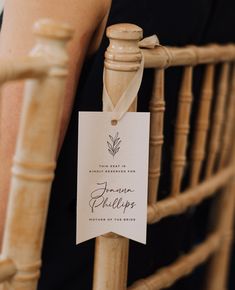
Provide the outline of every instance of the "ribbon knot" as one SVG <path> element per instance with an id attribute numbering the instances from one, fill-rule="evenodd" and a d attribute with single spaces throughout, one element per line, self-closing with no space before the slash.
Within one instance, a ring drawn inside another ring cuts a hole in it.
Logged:
<path id="1" fill-rule="evenodd" d="M 158 38 L 156 34 L 153 35 L 145 38 L 140 41 L 139 42 L 138 44 L 140 48 L 147 48 L 151 49 L 156 47 L 157 46 L 161 46 Z"/>

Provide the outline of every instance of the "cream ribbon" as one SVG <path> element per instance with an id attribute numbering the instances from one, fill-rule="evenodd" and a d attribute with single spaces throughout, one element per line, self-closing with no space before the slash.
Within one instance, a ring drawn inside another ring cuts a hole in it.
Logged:
<path id="1" fill-rule="evenodd" d="M 142 53 L 142 57 L 141 61 L 140 66 L 136 73 L 130 82 L 127 88 L 123 93 L 116 105 L 114 106 L 110 97 L 108 94 L 105 83 L 106 75 L 105 76 L 105 71 L 104 69 L 103 76 L 103 111 L 110 112 L 112 112 L 112 116 L 111 119 L 117 121 L 119 121 L 124 115 L 128 110 L 131 105 L 135 99 L 139 90 L 142 81 L 144 66 L 144 58 Z M 156 46 L 160 46 L 159 41 L 156 35 L 155 35 L 145 38 L 139 42 L 139 47 L 143 48 L 153 48 Z"/>
<path id="2" fill-rule="evenodd" d="M 139 40 L 138 46 L 141 48 L 150 48 L 150 49 L 155 47 L 157 46 L 161 46 L 158 38 L 156 34 L 153 35 L 145 38 L 140 41 Z"/>

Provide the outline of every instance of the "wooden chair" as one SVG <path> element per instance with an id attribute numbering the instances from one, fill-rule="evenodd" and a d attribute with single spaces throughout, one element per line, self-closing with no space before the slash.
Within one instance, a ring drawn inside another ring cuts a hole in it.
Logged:
<path id="1" fill-rule="evenodd" d="M 34 32 L 36 34 L 37 42 L 29 57 L 21 60 L 0 60 L 0 86 L 9 81 L 27 79 L 24 98 L 19 132 L 12 170 L 12 176 L 6 224 L 3 243 L 2 254 L 0 260 L 0 283 L 5 281 L 2 289 L 28 290 L 36 289 L 41 266 L 41 251 L 51 185 L 54 173 L 58 137 L 62 110 L 68 59 L 65 45 L 72 36 L 73 31 L 65 24 L 59 24 L 46 19 L 35 23 Z"/>
<path id="2" fill-rule="evenodd" d="M 155 84 L 150 104 L 151 118 L 148 221 L 149 224 L 155 223 L 164 218 L 182 213 L 187 209 L 198 204 L 209 196 L 216 195 L 216 213 L 211 231 L 204 242 L 166 268 L 159 270 L 149 277 L 136 282 L 128 290 L 154 290 L 166 288 L 183 276 L 188 274 L 210 257 L 206 290 L 226 290 L 226 275 L 231 241 L 234 210 L 234 124 L 235 71 L 233 63 L 235 56 L 235 45 L 220 46 L 173 48 L 160 46 L 156 48 L 139 50 L 138 42 L 142 36 L 142 30 L 135 25 L 125 24 L 111 27 L 106 31 L 111 43 L 107 50 L 105 58 L 106 82 L 108 92 L 115 104 L 138 68 L 143 53 L 146 67 L 155 68 Z M 4 281 L 3 290 L 31 290 L 36 289 L 39 275 L 41 251 L 51 183 L 54 169 L 65 78 L 67 74 L 65 44 L 72 34 L 71 29 L 65 25 L 59 25 L 46 21 L 37 23 L 35 30 L 39 41 L 28 60 L 11 62 L 1 61 L 0 83 L 21 78 L 30 78 L 26 85 L 25 96 L 19 134 L 12 172 L 12 179 L 6 229 L 4 239 L 2 255 L 0 261 L 0 282 Z M 163 146 L 163 125 L 165 104 L 164 99 L 164 76 L 165 68 L 181 65 L 184 69 L 181 88 L 179 94 L 177 119 L 175 128 L 171 190 L 167 199 L 156 201 L 161 170 L 161 154 Z M 127 290 L 128 251 L 129 240 L 111 233 L 97 238 L 96 246 L 93 290 Z M 193 100 L 192 91 L 193 69 L 201 63 L 205 66 L 204 79 L 198 112 L 193 133 L 194 138 L 189 163 L 191 169 L 188 187 L 183 193 L 181 187 L 186 161 L 186 154 L 190 123 L 191 108 Z M 221 63 L 218 95 L 213 94 L 214 71 L 217 63 Z M 204 160 L 206 160 L 206 168 L 203 180 L 199 178 Z M 206 153 L 207 134 L 210 128 L 211 135 Z M 136 110 L 136 102 L 130 108 L 131 112 Z M 211 102 L 215 100 L 214 110 L 211 110 Z M 226 212 L 221 211 L 226 207 Z M 222 129 L 223 138 L 221 142 Z"/>
<path id="3" fill-rule="evenodd" d="M 170 286 L 177 280 L 190 273 L 198 266 L 209 259 L 207 282 L 204 289 L 209 290 L 225 290 L 232 235 L 234 208 L 235 183 L 234 179 L 235 169 L 235 149 L 234 145 L 235 115 L 235 45 L 211 45 L 199 47 L 193 46 L 180 48 L 159 46 L 151 49 L 140 49 L 138 43 L 142 36 L 142 29 L 137 26 L 129 24 L 121 24 L 108 27 L 107 35 L 111 41 L 105 55 L 106 84 L 107 90 L 115 105 L 138 68 L 143 54 L 145 68 L 153 68 L 155 72 L 153 93 L 150 102 L 151 121 L 149 171 L 148 223 L 153 224 L 167 217 L 180 214 L 197 205 L 207 198 L 214 196 L 215 201 L 213 221 L 211 228 L 205 241 L 195 247 L 187 254 L 183 256 L 167 267 L 160 269 L 150 276 L 135 282 L 128 290 L 159 290 Z M 96 243 L 94 278 L 93 290 L 127 290 L 128 254 L 128 239 L 110 233 L 97 238 Z M 157 201 L 157 195 L 161 170 L 161 159 L 164 142 L 163 131 L 165 104 L 164 95 L 164 76 L 166 68 L 179 66 L 183 68 L 182 84 L 178 94 L 178 105 L 174 136 L 174 146 L 171 164 L 171 189 L 167 198 Z M 190 118 L 194 99 L 192 91 L 194 68 L 199 65 L 204 66 L 204 73 L 200 99 L 196 117 L 193 121 L 194 127 L 190 130 Z M 190 168 L 187 189 L 182 191 L 182 181 L 187 163 Z M 215 70 L 219 65 L 221 66 L 218 82 L 218 90 L 214 92 Z M 201 180 L 202 165 L 205 164 L 205 174 Z M 193 135 L 193 142 L 188 144 L 189 134 Z M 131 106 L 130 111 L 136 111 L 136 102 Z M 187 149 L 190 153 L 190 157 L 187 156 Z"/>

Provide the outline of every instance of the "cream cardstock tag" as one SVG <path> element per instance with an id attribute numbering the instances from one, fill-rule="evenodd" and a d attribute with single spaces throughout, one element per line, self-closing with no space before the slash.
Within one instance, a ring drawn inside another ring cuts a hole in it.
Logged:
<path id="1" fill-rule="evenodd" d="M 149 113 L 126 113 L 122 119 L 114 126 L 111 124 L 112 112 L 79 112 L 78 171 L 77 208 L 77 244 L 109 232 L 115 233 L 141 243 L 146 243 L 147 207 L 148 156 L 149 140 Z"/>

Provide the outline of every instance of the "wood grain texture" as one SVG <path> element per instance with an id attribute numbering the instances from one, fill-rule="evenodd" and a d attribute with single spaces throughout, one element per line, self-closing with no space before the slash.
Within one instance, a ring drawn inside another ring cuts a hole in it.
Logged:
<path id="1" fill-rule="evenodd" d="M 212 229 L 215 229 L 221 232 L 222 238 L 223 236 L 222 242 L 218 250 L 212 257 L 209 262 L 208 267 L 207 278 L 205 288 L 207 290 L 217 290 L 221 289 L 223 290 L 227 289 L 227 280 L 231 250 L 233 233 L 234 215 L 234 207 L 235 205 L 234 200 L 235 184 L 233 179 L 225 188 L 213 202 L 213 206 L 211 216 L 211 222 L 210 222 Z M 228 111 L 226 119 L 224 125 L 224 130 L 221 137 L 222 145 L 219 162 L 219 169 L 223 166 L 225 161 L 226 155 L 230 163 L 234 164 L 234 159 L 231 153 L 231 144 L 229 147 L 229 142 L 233 144 L 234 138 L 234 134 L 233 130 L 234 126 L 232 121 L 234 120 L 234 102 L 233 98 L 234 90 L 234 71 L 232 74 L 232 82 L 230 86 L 230 90 L 228 106 Z"/>
<path id="2" fill-rule="evenodd" d="M 205 290 L 220 290 L 218 289 L 226 290 L 228 286 L 227 278 L 228 278 L 229 263 L 231 254 L 231 250 L 234 234 L 235 200 L 235 176 L 233 176 L 223 189 L 220 192 L 216 199 L 213 200 L 212 209 L 210 219 L 210 230 L 213 231 L 215 230 L 220 233 L 222 239 L 218 249 L 211 258 L 208 265 L 207 278 L 205 288 Z M 235 161 L 235 149 L 234 142 L 230 152 L 230 162 L 234 167 Z"/>
<path id="3" fill-rule="evenodd" d="M 221 134 L 225 135 L 223 134 L 225 133 L 221 131 L 224 119 L 225 111 L 226 98 L 228 94 L 228 88 L 229 68 L 229 64 L 226 62 L 222 64 L 221 73 L 219 80 L 218 91 L 214 110 L 213 111 L 212 121 L 209 141 L 208 148 L 207 160 L 206 163 L 205 178 L 207 178 L 212 175 L 214 169 L 215 163 L 219 148 L 220 142 L 223 137 Z"/>
<path id="4" fill-rule="evenodd" d="M 209 125 L 209 121 L 213 94 L 214 72 L 214 65 L 209 63 L 206 67 L 202 88 L 201 97 L 199 105 L 199 109 L 198 114 L 196 118 L 196 122 L 194 134 L 193 142 L 191 150 L 191 158 L 190 163 L 191 161 L 190 183 L 189 181 L 191 187 L 196 185 L 198 183 L 201 171 L 202 163 L 205 156 L 205 152 L 207 136 Z"/>
<path id="5" fill-rule="evenodd" d="M 222 143 L 221 145 L 218 163 L 217 170 L 218 170 L 222 168 L 227 165 L 230 158 L 230 154 L 233 142 L 234 142 L 234 138 L 235 118 L 235 65 L 233 64 L 230 83 L 228 97 L 229 98 L 227 104 L 226 116 L 224 120 L 223 129 L 222 128 L 223 135 L 221 139 Z"/>
<path id="6" fill-rule="evenodd" d="M 182 256 L 170 265 L 161 269 L 157 270 L 157 272 L 144 279 L 139 280 L 130 287 L 128 287 L 128 290 L 158 290 L 167 288 L 171 286 L 175 282 L 179 279 L 190 274 L 195 268 L 207 260 L 217 249 L 219 245 L 221 237 L 220 237 L 219 233 L 213 233 L 208 236 L 206 240 L 199 245 L 192 249 L 189 253 Z"/>
<path id="7" fill-rule="evenodd" d="M 229 262 L 231 253 L 231 249 L 233 238 L 234 230 L 235 198 L 235 183 L 234 178 L 225 188 L 225 190 L 221 192 L 214 204 L 215 205 L 213 219 L 211 219 L 211 226 L 221 233 L 222 240 L 216 253 L 212 256 L 208 266 L 206 285 L 205 290 L 224 290 L 228 289 L 227 281 L 229 266 Z"/>
<path id="8" fill-rule="evenodd" d="M 213 45 L 201 46 L 171 47 L 166 47 L 158 46 L 152 49 L 142 49 L 145 61 L 145 68 L 164 68 L 176 66 L 185 66 L 203 64 L 210 64 L 228 61 L 234 61 L 235 57 L 235 44 L 222 45 L 218 45 L 214 44 Z"/>
<path id="9" fill-rule="evenodd" d="M 192 93 L 192 82 L 193 70 L 192 66 L 186 66 L 184 70 L 182 82 L 179 94 L 177 116 L 175 128 L 175 134 L 173 152 L 173 156 L 171 170 L 172 174 L 171 187 L 171 195 L 175 196 L 179 194 L 184 170 L 186 163 L 186 153 L 188 138 L 190 127 L 190 121 L 191 107 L 193 98 Z"/>
<path id="10" fill-rule="evenodd" d="M 71 29 L 65 29 L 66 26 L 54 23 L 48 20 L 42 20 L 37 23 L 35 32 L 38 36 L 37 43 L 30 56 L 40 57 L 46 60 L 50 59 L 55 63 L 44 75 L 37 79 L 31 79 L 26 82 L 23 104 L 15 155 L 13 162 L 11 183 L 2 252 L 4 257 L 8 257 L 14 261 L 17 271 L 13 278 L 4 284 L 3 290 L 33 290 L 37 288 L 37 281 L 40 275 L 41 255 L 41 251 L 52 179 L 53 180 L 61 115 L 63 106 L 63 100 L 67 70 L 67 65 L 68 57 L 65 46 L 68 40 L 72 35 Z M 64 37 L 58 38 L 61 31 L 66 32 Z M 17 68 L 17 74 L 12 74 L 21 77 L 20 68 Z M 28 65 L 22 67 L 24 72 Z"/>
<path id="11" fill-rule="evenodd" d="M 148 206 L 148 223 L 152 224 L 157 222 L 164 218 L 169 216 L 176 215 L 184 213 L 187 209 L 191 207 L 199 204 L 205 199 L 215 194 L 220 188 L 225 186 L 234 175 L 235 169 L 233 165 L 222 170 L 208 179 L 194 187 L 187 189 L 186 191 L 179 195 L 167 198 L 156 203 Z"/>
<path id="12" fill-rule="evenodd" d="M 8 280 L 13 276 L 15 275 L 17 270 L 15 265 L 13 261 L 9 259 L 5 259 L 1 257 L 0 260 L 0 283 L 4 281 Z"/>
<path id="13" fill-rule="evenodd" d="M 118 25 L 113 25 L 107 29 L 107 35 L 110 39 L 110 43 L 105 54 L 105 62 L 106 78 L 105 80 L 107 91 L 112 101 L 114 106 L 117 102 L 140 66 L 141 57 L 141 53 L 137 42 L 142 38 L 142 29 L 135 25 L 127 24 L 120 24 Z M 109 233 L 109 234 L 96 238 L 96 245 L 93 290 L 126 290 L 127 280 L 128 256 L 129 240 L 115 234 Z M 135 100 L 129 109 L 129 111 L 136 111 L 137 99 Z"/>
<path id="14" fill-rule="evenodd" d="M 120 289 L 126 289 L 127 277 L 128 260 L 129 246 L 128 240 L 126 238 L 113 234 L 107 234 L 96 239 L 95 258 L 95 268 L 93 288 L 98 290 L 109 289 L 117 290 Z"/>
<path id="15" fill-rule="evenodd" d="M 149 167 L 148 190 L 148 203 L 150 204 L 156 202 L 161 170 L 161 163 L 163 140 L 164 136 L 163 135 L 163 127 L 165 106 L 164 93 L 164 70 L 155 70 L 154 79 L 154 84 L 153 91 L 149 106 L 150 114 L 150 138 Z"/>

